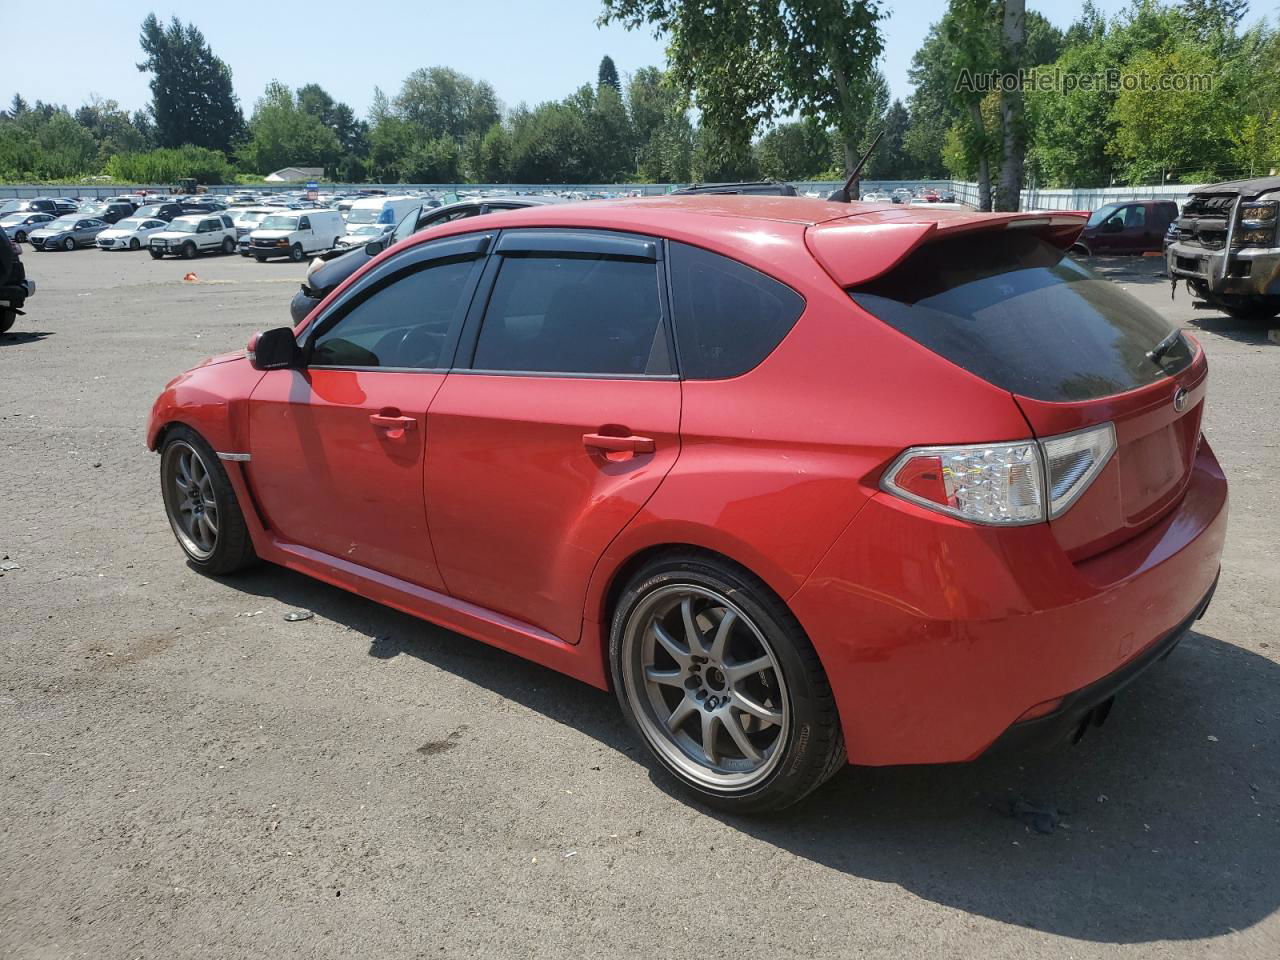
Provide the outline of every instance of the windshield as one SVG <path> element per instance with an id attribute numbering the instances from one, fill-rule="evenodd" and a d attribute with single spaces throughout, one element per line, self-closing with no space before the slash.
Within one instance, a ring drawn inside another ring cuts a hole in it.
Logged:
<path id="1" fill-rule="evenodd" d="M 161 204 L 154 204 L 152 205 L 144 206 L 136 212 L 138 216 L 145 217 L 151 217 L 158 216 L 162 209 L 163 205 Z"/>
<path id="2" fill-rule="evenodd" d="M 142 228 L 144 224 L 144 219 L 136 218 L 128 218 L 120 221 L 115 225 L 116 229 L 125 230 L 134 230 Z"/>
<path id="3" fill-rule="evenodd" d="M 238 222 L 245 223 L 251 223 L 255 224 L 260 222 L 269 215 L 266 211 L 251 211 L 240 214 L 237 218 Z"/>
<path id="4" fill-rule="evenodd" d="M 24 213 L 17 214 L 7 214 L 0 218 L 0 224 L 20 224 L 25 223 L 29 215 Z"/>
<path id="5" fill-rule="evenodd" d="M 357 228 L 348 232 L 351 236 L 378 236 L 384 231 L 384 227 L 376 224 L 370 224 L 357 227 Z"/>
<path id="6" fill-rule="evenodd" d="M 1056 402 L 1088 400 L 1137 389 L 1184 369 L 1194 357 L 1189 341 L 1179 335 L 1155 360 L 1147 354 L 1177 331 L 1161 315 L 1110 282 L 1095 275 L 1042 238 L 1024 228 L 958 235 L 920 247 L 890 272 L 851 292 L 854 301 L 885 323 L 943 357 L 1000 388 L 1035 399 Z"/>
<path id="7" fill-rule="evenodd" d="M 49 229 L 65 229 L 73 227 L 82 218 L 80 214 L 60 217 L 43 225 Z"/>
<path id="8" fill-rule="evenodd" d="M 347 222 L 355 224 L 368 224 L 378 222 L 380 216 L 382 212 L 382 207 L 352 207 L 348 213 Z"/>
<path id="9" fill-rule="evenodd" d="M 416 232 L 418 220 L 422 210 L 420 205 L 409 212 L 400 222 L 396 228 L 392 240 L 392 244 L 397 243 Z"/>
<path id="10" fill-rule="evenodd" d="M 175 220 L 169 224 L 169 230 L 174 232 L 189 233 L 193 233 L 198 231 L 199 222 L 193 221 L 189 221 Z"/>
<path id="11" fill-rule="evenodd" d="M 297 230 L 299 221 L 297 216 L 280 215 L 269 215 L 260 224 L 261 229 L 290 230 Z"/>
<path id="12" fill-rule="evenodd" d="M 1108 217 L 1119 209 L 1120 205 L 1114 203 L 1105 205 L 1092 213 L 1087 220 L 1087 226 L 1093 227 L 1099 225 Z"/>

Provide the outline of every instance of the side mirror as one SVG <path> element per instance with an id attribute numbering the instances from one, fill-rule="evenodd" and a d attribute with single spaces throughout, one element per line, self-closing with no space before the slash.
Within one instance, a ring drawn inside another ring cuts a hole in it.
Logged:
<path id="1" fill-rule="evenodd" d="M 292 368 L 300 368 L 302 364 L 302 352 L 294 336 L 292 328 L 282 327 L 257 333 L 250 339 L 247 350 L 247 355 L 252 366 L 259 371 Z"/>
<path id="2" fill-rule="evenodd" d="M 382 252 L 384 248 L 384 242 L 380 239 L 369 242 L 365 245 L 364 250 L 370 257 L 375 256 Z"/>

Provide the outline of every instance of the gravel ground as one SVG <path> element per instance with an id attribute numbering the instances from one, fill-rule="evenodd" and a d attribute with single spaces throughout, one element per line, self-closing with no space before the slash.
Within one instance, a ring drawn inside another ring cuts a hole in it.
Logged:
<path id="1" fill-rule="evenodd" d="M 1074 748 L 953 767 L 847 770 L 803 805 L 773 819 L 735 820 L 691 806 L 648 769 L 609 695 L 344 592 L 273 567 L 225 582 L 196 575 L 182 560 L 160 508 L 156 458 L 142 446 L 147 409 L 165 380 L 204 356 L 242 346 L 252 331 L 282 324 L 302 266 L 227 258 L 155 262 L 145 255 L 89 252 L 25 255 L 41 290 L 12 334 L 0 339 L 0 566 L 0 640 L 0 955 L 6 958 L 517 957 L 1180 957 L 1274 958 L 1280 954 L 1280 557 L 1279 348 L 1264 330 L 1172 302 L 1152 260 L 1113 260 L 1102 266 L 1119 282 L 1197 332 L 1214 365 L 1205 428 L 1233 484 L 1232 527 L 1216 602 L 1172 658 L 1119 701 L 1107 726 Z M 1061 825 L 1044 835 L 1007 814 L 1012 799 L 1061 810 Z M 282 615 L 301 606 L 316 618 L 287 623 Z"/>

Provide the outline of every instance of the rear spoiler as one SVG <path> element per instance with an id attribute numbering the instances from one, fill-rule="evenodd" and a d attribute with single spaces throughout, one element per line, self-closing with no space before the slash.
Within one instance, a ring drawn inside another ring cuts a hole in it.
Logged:
<path id="1" fill-rule="evenodd" d="M 809 251 L 836 283 L 845 288 L 861 285 L 893 269 L 922 244 L 963 232 L 981 232 L 1000 229 L 1034 230 L 1051 244 L 1065 251 L 1074 243 L 1085 224 L 1088 215 L 1075 213 L 995 214 L 974 214 L 933 221 L 910 220 L 908 215 L 893 210 L 822 222 L 806 229 L 805 241 Z"/>

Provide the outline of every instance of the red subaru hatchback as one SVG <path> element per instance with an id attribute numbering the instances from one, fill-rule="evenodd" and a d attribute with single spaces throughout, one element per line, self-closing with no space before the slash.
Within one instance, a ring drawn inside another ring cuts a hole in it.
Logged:
<path id="1" fill-rule="evenodd" d="M 171 381 L 154 405 L 147 441 L 160 454 L 163 503 L 178 541 L 197 570 L 225 575 L 259 558 L 301 571 L 612 690 L 656 762 L 703 798 L 738 811 L 777 808 L 802 798 L 845 764 L 931 763 L 970 760 L 998 744 L 1069 736 L 1104 716 L 1116 691 L 1169 652 L 1207 605 L 1216 582 L 1226 523 L 1227 483 L 1200 428 L 1207 381 L 1204 350 L 1149 309 L 1064 255 L 1084 223 L 1080 217 L 961 212 L 773 197 L 693 196 L 531 208 L 443 226 L 402 242 L 371 261 L 297 325 L 257 335 L 245 353 L 216 357 Z"/>

